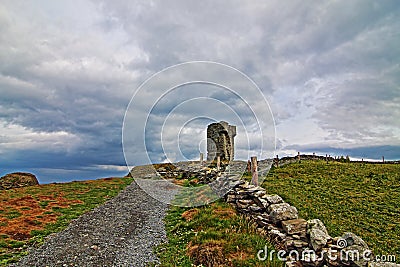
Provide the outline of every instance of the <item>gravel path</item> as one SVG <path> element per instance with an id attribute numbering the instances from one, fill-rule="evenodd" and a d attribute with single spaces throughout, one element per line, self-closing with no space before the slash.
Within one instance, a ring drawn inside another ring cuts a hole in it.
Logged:
<path id="1" fill-rule="evenodd" d="M 166 240 L 166 236 L 163 221 L 168 205 L 155 200 L 143 191 L 134 181 L 117 196 L 104 204 L 73 221 L 66 230 L 51 236 L 41 247 L 34 249 L 18 263 L 12 266 L 119 266 L 144 266 L 150 262 L 157 262 L 157 258 L 152 252 L 154 247 Z M 169 202 L 177 192 L 161 181 L 157 189 Z"/>

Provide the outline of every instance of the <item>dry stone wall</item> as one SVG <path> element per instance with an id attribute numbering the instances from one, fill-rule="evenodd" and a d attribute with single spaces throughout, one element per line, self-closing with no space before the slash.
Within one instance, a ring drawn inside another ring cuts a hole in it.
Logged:
<path id="1" fill-rule="evenodd" d="M 230 203 L 240 212 L 244 214 L 257 223 L 258 231 L 265 236 L 274 244 L 277 249 L 281 249 L 286 261 L 286 266 L 327 266 L 331 267 L 344 266 L 400 266 L 395 264 L 389 263 L 385 265 L 373 261 L 374 258 L 368 246 L 361 238 L 350 232 L 344 234 L 340 237 L 334 237 L 330 236 L 324 224 L 318 219 L 306 220 L 298 217 L 298 212 L 297 208 L 287 203 L 278 195 L 273 195 L 267 194 L 265 189 L 261 187 L 252 185 L 247 182 L 241 181 L 225 196 L 225 200 Z"/>

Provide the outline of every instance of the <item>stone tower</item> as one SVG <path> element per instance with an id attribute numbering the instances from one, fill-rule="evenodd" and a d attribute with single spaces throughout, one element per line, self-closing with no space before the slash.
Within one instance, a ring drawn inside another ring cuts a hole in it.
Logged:
<path id="1" fill-rule="evenodd" d="M 220 156 L 221 161 L 232 161 L 234 158 L 234 138 L 236 135 L 236 126 L 229 125 L 227 122 L 221 121 L 222 122 L 214 123 L 208 125 L 207 130 L 207 161 L 212 161 L 218 157 L 216 156 Z"/>

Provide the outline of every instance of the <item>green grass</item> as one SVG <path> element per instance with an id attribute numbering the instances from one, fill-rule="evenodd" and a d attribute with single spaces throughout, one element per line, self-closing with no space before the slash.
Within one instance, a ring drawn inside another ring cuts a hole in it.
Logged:
<path id="1" fill-rule="evenodd" d="M 18 218 L 22 215 L 19 211 L 15 210 L 11 210 L 7 212 L 5 217 L 8 219 L 11 219 Z"/>
<path id="2" fill-rule="evenodd" d="M 165 219 L 167 235 L 169 242 L 156 248 L 156 252 L 160 258 L 161 266 L 199 266 L 201 263 L 204 266 L 216 266 L 221 263 L 224 266 L 285 266 L 282 262 L 276 261 L 261 261 L 257 259 L 257 252 L 267 246 L 272 250 L 272 246 L 261 236 L 256 231 L 255 225 L 241 215 L 238 215 L 231 206 L 221 201 L 218 201 L 213 204 L 197 208 L 184 208 L 173 206 L 169 211 Z"/>
<path id="3" fill-rule="evenodd" d="M 44 185 L 21 188 L 3 191 L 0 197 L 0 203 L 2 203 L 2 211 L 0 214 L 0 228 L 0 266 L 6 266 L 11 263 L 17 262 L 22 256 L 26 255 L 29 247 L 41 245 L 49 234 L 61 231 L 67 227 L 71 220 L 76 218 L 88 211 L 103 203 L 107 200 L 117 195 L 119 191 L 123 189 L 134 180 L 131 178 L 108 178 L 98 180 Z M 26 218 L 29 219 L 29 224 L 25 224 Z M 13 236 L 18 236 L 19 240 L 15 240 Z M 6 234 L 11 231 L 14 234 Z M 36 219 L 32 220 L 33 215 Z"/>
<path id="4" fill-rule="evenodd" d="M 294 163 L 278 168 L 271 169 L 263 184 L 268 193 L 275 193 L 280 195 L 289 203 L 298 208 L 300 217 L 307 219 L 318 218 L 323 221 L 332 236 L 339 236 L 348 231 L 355 233 L 363 239 L 377 255 L 396 255 L 396 259 L 400 259 L 400 247 L 399 243 L 400 231 L 400 164 L 377 164 L 345 163 L 317 161 L 303 161 L 299 163 Z"/>

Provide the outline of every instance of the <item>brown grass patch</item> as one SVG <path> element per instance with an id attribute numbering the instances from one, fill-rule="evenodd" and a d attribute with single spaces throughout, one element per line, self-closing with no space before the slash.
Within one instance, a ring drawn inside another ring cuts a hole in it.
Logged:
<path id="1" fill-rule="evenodd" d="M 238 215 L 237 214 L 235 210 L 233 208 L 229 207 L 217 207 L 213 206 L 216 207 L 212 210 L 212 214 L 218 216 L 219 218 L 226 219 L 231 219 Z"/>
<path id="2" fill-rule="evenodd" d="M 229 261 L 237 260 L 238 261 L 244 261 L 249 259 L 254 255 L 252 255 L 245 251 L 237 251 L 237 252 L 229 254 L 227 258 L 229 259 Z"/>
<path id="3" fill-rule="evenodd" d="M 191 221 L 195 215 L 196 216 L 199 212 L 199 209 L 194 208 L 194 209 L 189 210 L 184 212 L 182 215 L 183 218 L 187 221 Z"/>
<path id="4" fill-rule="evenodd" d="M 25 190 L 4 191 L 0 196 L 0 202 L 9 210 L 18 212 L 20 214 L 14 218 L 7 218 L 7 213 L 4 212 L 0 214 L 0 223 L 3 225 L 0 228 L 0 235 L 7 235 L 12 239 L 20 241 L 28 240 L 31 236 L 30 234 L 32 230 L 42 230 L 49 223 L 53 223 L 57 221 L 57 217 L 61 215 L 53 212 L 53 207 L 66 208 L 73 204 L 79 204 L 84 202 L 77 200 L 71 200 L 63 197 L 64 192 L 58 192 L 57 196 L 53 196 L 57 189 L 51 190 L 50 195 L 39 195 L 35 197 L 27 194 Z"/>
<path id="5" fill-rule="evenodd" d="M 201 265 L 207 267 L 216 267 L 225 266 L 226 260 L 223 251 L 223 243 L 218 241 L 211 241 L 198 245 L 193 245 L 191 241 L 190 244 L 189 242 L 187 251 L 188 255 L 196 266 Z"/>
<path id="6" fill-rule="evenodd" d="M 193 245 L 190 241 L 187 247 L 187 254 L 195 265 L 205 266 L 209 267 L 218 266 L 235 266 L 233 262 L 238 262 L 245 261 L 252 258 L 254 256 L 248 251 L 239 251 L 239 246 L 237 251 L 227 254 L 224 248 L 226 245 L 226 241 L 218 240 L 210 240 L 205 243 Z"/>
<path id="7" fill-rule="evenodd" d="M 175 179 L 174 178 L 173 183 L 180 186 L 184 186 L 185 182 L 185 180 L 179 180 Z"/>

